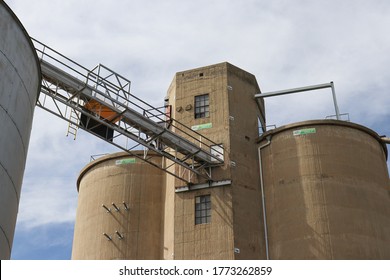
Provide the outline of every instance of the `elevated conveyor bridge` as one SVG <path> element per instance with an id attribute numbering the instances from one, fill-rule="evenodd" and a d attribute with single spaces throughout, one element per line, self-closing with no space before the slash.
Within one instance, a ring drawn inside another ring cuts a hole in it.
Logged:
<path id="1" fill-rule="evenodd" d="M 68 133 L 76 137 L 78 127 L 129 153 L 133 156 L 141 159 L 190 184 L 196 180 L 194 174 L 212 182 L 211 168 L 223 164 L 224 160 L 222 147 L 181 123 L 171 118 L 171 105 L 156 108 L 130 93 L 130 81 L 101 64 L 90 70 L 71 60 L 40 42 L 33 39 L 41 63 L 42 77 L 41 93 L 36 105 L 43 109 L 69 122 Z M 151 161 L 153 154 L 148 151 L 153 151 L 167 159 L 162 161 L 162 165 L 157 165 Z M 144 146 L 144 157 L 131 152 L 140 145 Z M 130 142 L 133 146 L 129 147 Z"/>

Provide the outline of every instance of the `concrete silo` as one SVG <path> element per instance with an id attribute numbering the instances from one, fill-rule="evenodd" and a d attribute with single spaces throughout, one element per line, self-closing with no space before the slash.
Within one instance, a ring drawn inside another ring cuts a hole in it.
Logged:
<path id="1" fill-rule="evenodd" d="M 348 122 L 330 121 L 310 121 L 288 125 L 265 133 L 260 139 L 259 146 L 260 166 L 266 211 L 264 222 L 266 227 L 269 255 L 270 259 L 390 259 L 390 182 L 386 164 L 387 152 L 386 147 L 377 134 L 368 128 Z"/>
<path id="2" fill-rule="evenodd" d="M 78 187 L 79 195 L 72 253 L 72 259 L 160 259 L 162 254 L 161 241 L 163 237 L 162 220 L 164 211 L 163 206 L 164 172 L 144 161 L 125 152 L 105 156 L 88 164 L 82 171 L 78 179 Z M 150 152 L 146 155 L 152 158 L 153 163 L 161 166 L 162 161 L 160 156 Z M 133 152 L 144 157 L 144 151 Z"/>
<path id="3" fill-rule="evenodd" d="M 12 246 L 21 188 L 30 136 L 35 105 L 40 89 L 41 76 L 39 62 L 33 45 L 28 34 L 16 16 L 4 2 L 0 0 L 0 116 L 1 129 L 0 138 L 0 251 L 0 259 L 9 259 Z"/>

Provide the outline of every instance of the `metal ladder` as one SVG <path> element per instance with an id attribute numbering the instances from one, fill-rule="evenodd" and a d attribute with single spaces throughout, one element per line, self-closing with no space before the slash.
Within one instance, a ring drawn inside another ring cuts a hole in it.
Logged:
<path id="1" fill-rule="evenodd" d="M 32 38 L 40 59 L 42 75 L 41 94 L 37 102 L 37 106 L 69 122 L 68 134 L 76 135 L 74 128 L 78 127 L 139 158 L 190 184 L 199 182 L 200 177 L 212 182 L 211 168 L 223 164 L 224 160 L 223 147 L 170 117 L 166 112 L 154 107 L 140 99 L 130 93 L 130 81 L 101 64 L 93 69 L 89 70 L 36 40 Z M 167 159 L 168 164 L 157 164 L 152 161 L 153 154 L 146 152 L 141 156 L 131 152 L 140 145 L 145 147 L 147 151 L 152 151 Z M 135 145 L 129 148 L 127 143 L 132 140 Z M 71 117 L 67 118 L 66 114 L 67 110 L 71 110 Z M 183 170 L 189 170 L 185 177 Z M 176 164 L 183 168 L 175 168 Z"/>
<path id="2" fill-rule="evenodd" d="M 79 126 L 74 124 L 77 123 L 81 120 L 80 119 L 78 113 L 73 109 L 71 109 L 69 119 L 67 132 L 66 136 L 73 135 L 73 139 L 76 140 L 77 133 Z"/>

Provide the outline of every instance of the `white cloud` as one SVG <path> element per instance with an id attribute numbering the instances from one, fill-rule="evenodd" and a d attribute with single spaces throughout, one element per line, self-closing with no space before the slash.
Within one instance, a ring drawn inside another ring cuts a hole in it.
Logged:
<path id="1" fill-rule="evenodd" d="M 56 224 L 74 221 L 77 204 L 77 196 L 76 183 L 79 172 L 89 161 L 91 155 L 97 154 L 103 152 L 112 152 L 116 149 L 98 139 L 80 130 L 77 139 L 73 141 L 73 137 L 66 137 L 67 123 L 51 115 L 47 112 L 39 108 L 36 108 L 25 173 L 18 218 L 18 223 L 22 223 L 24 228 L 31 228 L 48 224 Z"/>
<path id="2" fill-rule="evenodd" d="M 22 201 L 18 218 L 18 223 L 22 224 L 24 228 L 32 228 L 40 226 L 47 226 L 51 224 L 59 224 L 74 221 L 77 204 L 77 196 L 76 189 L 72 180 L 75 178 L 69 177 L 49 177 L 49 175 L 40 173 L 43 175 L 37 177 L 27 178 L 21 197 Z M 43 179 L 41 176 L 46 176 Z"/>

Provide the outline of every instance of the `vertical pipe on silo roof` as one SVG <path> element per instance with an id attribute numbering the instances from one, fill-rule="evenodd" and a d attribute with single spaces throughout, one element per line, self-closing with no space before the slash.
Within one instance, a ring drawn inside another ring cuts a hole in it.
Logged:
<path id="1" fill-rule="evenodd" d="M 333 100 L 335 109 L 336 117 L 337 120 L 340 120 L 340 114 L 337 101 L 335 91 L 334 84 L 332 80 L 330 83 L 330 85 L 331 87 Z"/>

